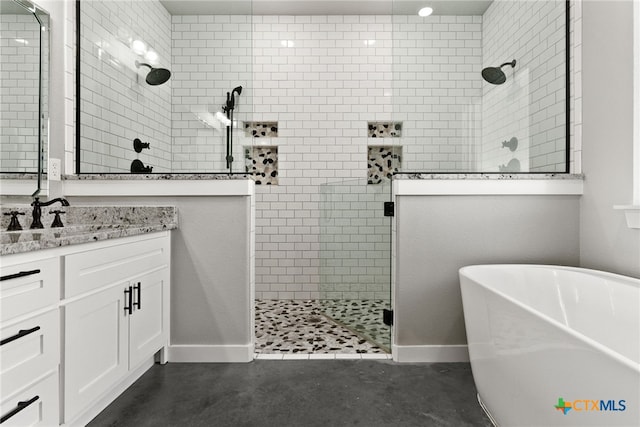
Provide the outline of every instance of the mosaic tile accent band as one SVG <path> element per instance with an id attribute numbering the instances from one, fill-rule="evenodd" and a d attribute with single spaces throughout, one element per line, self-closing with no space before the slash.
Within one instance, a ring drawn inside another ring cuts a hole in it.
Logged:
<path id="1" fill-rule="evenodd" d="M 402 122 L 368 122 L 368 137 L 373 138 L 386 138 L 393 137 L 397 138 L 402 137 Z"/>
<path id="2" fill-rule="evenodd" d="M 278 137 L 278 122 L 253 122 L 249 121 L 244 123 L 245 136 L 250 137 L 258 138 L 273 137 Z"/>
<path id="3" fill-rule="evenodd" d="M 394 172 L 398 172 L 401 168 L 402 148 L 401 146 L 368 146 L 368 184 L 378 184 L 386 180 L 390 180 Z"/>
<path id="4" fill-rule="evenodd" d="M 251 147 L 245 147 L 245 152 L 246 172 L 252 176 L 255 181 L 256 185 L 278 185 L 278 146 L 253 146 Z"/>
<path id="5" fill-rule="evenodd" d="M 256 335 L 255 352 L 259 354 L 382 354 L 389 352 L 384 348 L 375 344 L 363 336 L 332 320 L 324 315 L 325 306 L 322 301 L 310 300 L 256 300 L 255 312 L 256 322 L 255 337 Z M 346 316 L 350 310 L 341 311 L 337 308 L 337 304 L 331 303 L 332 312 L 337 318 Z"/>

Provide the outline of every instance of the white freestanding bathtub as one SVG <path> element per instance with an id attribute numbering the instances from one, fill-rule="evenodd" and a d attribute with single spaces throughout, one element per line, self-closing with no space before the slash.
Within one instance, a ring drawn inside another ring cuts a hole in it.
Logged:
<path id="1" fill-rule="evenodd" d="M 640 280 L 598 271 L 566 267 L 535 265 L 477 265 L 463 268 L 459 271 L 471 367 L 480 402 L 494 422 L 500 427 L 523 426 L 640 426 Z"/>

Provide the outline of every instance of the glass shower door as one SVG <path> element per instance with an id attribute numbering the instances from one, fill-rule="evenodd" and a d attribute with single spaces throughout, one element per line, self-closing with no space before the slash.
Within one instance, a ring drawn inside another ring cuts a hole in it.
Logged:
<path id="1" fill-rule="evenodd" d="M 321 188 L 320 248 L 320 302 L 325 315 L 350 330 L 361 338 L 389 352 L 391 348 L 391 327 L 383 323 L 383 311 L 391 309 L 391 218 L 384 215 L 384 203 L 390 201 L 391 185 L 388 180 L 378 184 L 368 184 L 366 179 L 327 184 Z"/>

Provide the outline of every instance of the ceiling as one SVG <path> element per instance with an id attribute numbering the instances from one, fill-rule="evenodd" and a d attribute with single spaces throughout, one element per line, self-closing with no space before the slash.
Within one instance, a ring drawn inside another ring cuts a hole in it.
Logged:
<path id="1" fill-rule="evenodd" d="M 341 1 L 333 0 L 159 0 L 171 14 L 177 15 L 300 15 L 414 15 L 422 7 L 429 6 L 434 9 L 434 15 L 482 15 L 490 5 L 493 0 L 426 0 L 422 1 L 408 0 L 345 0 Z"/>

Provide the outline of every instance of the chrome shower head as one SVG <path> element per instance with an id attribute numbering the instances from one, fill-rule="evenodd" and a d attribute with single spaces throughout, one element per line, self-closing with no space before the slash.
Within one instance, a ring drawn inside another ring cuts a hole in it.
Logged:
<path id="1" fill-rule="evenodd" d="M 146 83 L 150 85 L 160 85 L 168 81 L 171 77 L 171 73 L 168 69 L 160 68 L 155 68 L 148 64 L 144 63 L 140 63 L 139 61 L 135 61 L 136 67 L 145 66 L 151 69 L 150 70 L 145 79 Z"/>
<path id="2" fill-rule="evenodd" d="M 505 73 L 500 69 L 507 65 L 511 65 L 512 68 L 514 68 L 516 64 L 515 58 L 513 61 L 504 63 L 498 67 L 488 67 L 482 70 L 482 78 L 489 83 L 497 85 L 502 84 L 506 81 L 506 77 Z"/>

